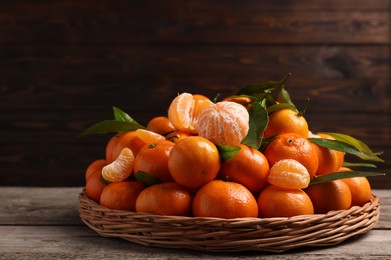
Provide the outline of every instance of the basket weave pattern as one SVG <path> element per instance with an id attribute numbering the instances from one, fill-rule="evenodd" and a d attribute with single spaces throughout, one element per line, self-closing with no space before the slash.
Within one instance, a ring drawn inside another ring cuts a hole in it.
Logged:
<path id="1" fill-rule="evenodd" d="M 250 218 L 228 219 L 215 218 L 166 216 L 109 209 L 99 205 L 86 197 L 84 190 L 79 196 L 79 210 L 80 216 L 84 223 L 103 237 L 118 237 L 142 245 L 166 248 L 180 248 L 214 252 L 254 251 L 281 252 L 299 247 L 308 246 L 314 247 L 335 245 L 353 236 L 365 233 L 372 229 L 377 222 L 380 214 L 380 206 L 379 199 L 376 195 L 372 195 L 371 201 L 361 207 L 355 206 L 347 210 L 331 211 L 326 214 L 306 215 L 284 218 Z"/>

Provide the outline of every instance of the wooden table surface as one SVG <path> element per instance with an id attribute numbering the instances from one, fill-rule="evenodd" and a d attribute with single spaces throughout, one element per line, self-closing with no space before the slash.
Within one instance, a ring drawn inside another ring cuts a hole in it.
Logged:
<path id="1" fill-rule="evenodd" d="M 376 190 L 372 192 L 380 197 L 381 209 L 380 219 L 375 228 L 366 234 L 351 238 L 336 246 L 323 248 L 301 248 L 281 254 L 276 254 L 253 252 L 221 254 L 191 251 L 154 248 L 133 244 L 124 240 L 112 238 L 103 238 L 83 224 L 78 215 L 78 194 L 83 188 L 0 187 L 0 259 L 128 259 L 194 259 L 198 258 L 209 259 L 234 259 L 245 258 L 258 259 L 266 257 L 273 259 L 290 259 L 298 257 L 302 259 L 326 258 L 333 259 L 391 259 L 391 190 Z"/>

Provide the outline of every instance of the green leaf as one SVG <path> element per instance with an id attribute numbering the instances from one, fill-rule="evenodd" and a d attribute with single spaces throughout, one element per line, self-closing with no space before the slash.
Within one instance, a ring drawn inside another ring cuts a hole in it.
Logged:
<path id="1" fill-rule="evenodd" d="M 104 178 L 102 174 L 100 176 L 100 182 L 104 184 L 105 185 L 107 185 L 111 183 L 111 182 L 105 179 Z"/>
<path id="2" fill-rule="evenodd" d="M 113 108 L 114 116 L 115 120 L 120 121 L 128 122 L 132 122 L 138 124 L 130 115 L 125 112 L 117 107 L 114 106 Z"/>
<path id="3" fill-rule="evenodd" d="M 343 162 L 342 166 L 345 167 L 365 167 L 372 168 L 376 168 L 378 167 L 374 164 L 370 163 L 357 163 Z"/>
<path id="4" fill-rule="evenodd" d="M 355 147 L 348 143 L 342 141 L 336 140 L 332 140 L 324 138 L 308 138 L 309 141 L 318 145 L 331 149 L 344 152 L 350 154 L 354 155 L 364 160 L 381 162 L 385 161 L 383 160 L 372 153 L 370 154 L 361 151 Z"/>
<path id="5" fill-rule="evenodd" d="M 259 151 L 264 152 L 264 151 L 269 144 L 277 137 L 280 133 L 273 135 L 269 137 L 263 139 L 262 141 L 261 148 L 260 146 Z"/>
<path id="6" fill-rule="evenodd" d="M 81 137 L 93 134 L 105 134 L 111 132 L 124 132 L 133 131 L 144 127 L 138 123 L 121 121 L 113 120 L 106 120 L 95 124 L 86 129 L 86 130 L 77 136 Z"/>
<path id="7" fill-rule="evenodd" d="M 282 86 L 280 92 L 279 92 L 277 100 L 281 103 L 286 103 L 290 105 L 295 108 L 296 112 L 297 110 L 293 102 L 292 101 L 288 92 L 284 87 L 285 86 Z"/>
<path id="8" fill-rule="evenodd" d="M 238 146 L 234 146 L 220 145 L 216 145 L 217 148 L 219 152 L 220 158 L 224 161 L 228 160 L 235 156 L 240 150 L 241 148 Z"/>
<path id="9" fill-rule="evenodd" d="M 261 147 L 264 131 L 268 123 L 268 114 L 264 107 L 263 107 L 258 103 L 260 102 L 253 102 L 253 105 L 250 107 L 248 111 L 250 116 L 249 125 L 249 130 L 246 137 L 245 138 L 242 142 L 244 144 L 254 148 L 258 150 Z"/>
<path id="10" fill-rule="evenodd" d="M 326 134 L 328 134 L 332 136 L 338 140 L 349 144 L 353 146 L 364 153 L 369 154 L 378 155 L 382 153 L 375 153 L 363 142 L 351 136 L 345 134 L 330 132 L 326 132 Z"/>
<path id="11" fill-rule="evenodd" d="M 158 178 L 146 172 L 142 171 L 137 171 L 135 174 L 135 178 L 139 181 L 146 187 L 148 187 L 157 184 L 161 183 L 161 180 Z"/>
<path id="12" fill-rule="evenodd" d="M 246 95 L 256 97 L 259 99 L 263 99 L 267 96 L 274 92 L 275 90 L 280 88 L 283 84 L 290 76 L 292 74 L 288 74 L 288 75 L 279 81 L 269 81 L 259 84 L 252 85 L 246 86 L 240 89 L 236 92 L 236 95 Z"/>
<path id="13" fill-rule="evenodd" d="M 316 177 L 310 181 L 309 186 L 321 183 L 323 183 L 339 179 L 357 177 L 364 177 L 381 176 L 386 174 L 384 173 L 373 172 L 353 171 L 347 171 L 345 172 L 338 172 L 322 175 L 318 177 Z"/>
<path id="14" fill-rule="evenodd" d="M 280 104 L 276 104 L 269 106 L 267 109 L 267 111 L 270 115 L 270 113 L 284 109 L 289 109 L 293 111 L 297 112 L 297 111 L 296 107 L 290 104 L 286 103 L 278 103 Z"/>

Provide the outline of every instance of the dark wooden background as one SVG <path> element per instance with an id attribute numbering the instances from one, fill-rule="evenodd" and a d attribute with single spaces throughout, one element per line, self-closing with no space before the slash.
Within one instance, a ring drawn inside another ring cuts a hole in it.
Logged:
<path id="1" fill-rule="evenodd" d="M 379 164 L 379 170 L 389 175 L 370 179 L 374 188 L 391 188 L 391 24 L 390 0 L 322 0 L 316 1 L 298 0 L 160 1 L 122 1 L 70 0 L 48 1 L 5 0 L 0 2 L 0 186 L 75 186 L 84 184 L 84 170 L 91 161 L 103 157 L 108 135 L 76 138 L 77 134 L 93 123 L 112 117 L 112 105 L 118 106 L 144 124 L 153 116 L 165 114 L 170 100 L 179 92 L 202 93 L 212 98 L 218 93 L 225 95 L 231 94 L 239 87 L 268 80 L 278 80 L 291 71 L 292 75 L 286 86 L 297 105 L 303 107 L 308 96 L 311 100 L 307 112 L 307 119 L 313 131 L 337 131 L 352 135 L 367 143 L 376 151 L 384 151 L 385 164 Z"/>

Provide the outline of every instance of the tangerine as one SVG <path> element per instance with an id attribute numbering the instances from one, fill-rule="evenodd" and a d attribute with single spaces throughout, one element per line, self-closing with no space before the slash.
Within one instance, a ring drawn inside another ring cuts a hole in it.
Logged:
<path id="1" fill-rule="evenodd" d="M 249 114 L 245 107 L 235 102 L 226 101 L 222 101 L 209 106 L 203 110 L 198 119 L 198 134 L 208 139 L 216 144 L 235 146 L 239 145 L 247 135 L 249 128 Z"/>
<path id="2" fill-rule="evenodd" d="M 283 133 L 296 133 L 306 138 L 308 137 L 308 124 L 306 120 L 302 114 L 297 112 L 290 109 L 281 109 L 270 114 L 269 121 L 264 133 L 265 138 L 278 134 Z"/>
<path id="3" fill-rule="evenodd" d="M 296 189 L 302 189 L 308 187 L 310 180 L 310 176 L 306 168 L 302 164 L 295 160 L 291 159 L 283 159 L 274 164 L 271 168 L 267 179 L 269 183 L 279 187 L 285 188 Z"/>
<path id="4" fill-rule="evenodd" d="M 94 201 L 98 203 L 100 203 L 100 197 L 103 190 L 106 186 L 106 185 L 101 182 L 101 170 L 100 172 L 99 170 L 92 173 L 87 180 L 85 190 L 87 197 Z"/>
<path id="5" fill-rule="evenodd" d="M 168 140 L 174 143 L 177 143 L 187 137 L 191 136 L 190 134 L 180 131 L 176 130 L 166 135 L 166 140 Z"/>
<path id="6" fill-rule="evenodd" d="M 131 131 L 129 132 L 124 133 L 120 134 L 117 134 L 111 138 L 106 147 L 106 159 L 108 163 L 112 162 L 118 157 L 124 147 L 128 148 L 133 152 L 134 156 L 136 156 L 138 152 L 145 144 L 142 140 L 138 138 L 136 131 Z"/>
<path id="7" fill-rule="evenodd" d="M 247 145 L 240 144 L 240 151 L 233 157 L 228 160 L 222 162 L 219 175 L 222 180 L 234 181 L 243 185 L 253 193 L 258 192 L 266 186 L 267 182 L 267 178 L 269 171 L 269 165 L 267 160 L 265 156 L 259 151 L 251 147 L 245 146 Z"/>
<path id="8" fill-rule="evenodd" d="M 283 159 L 293 159 L 305 166 L 308 171 L 311 179 L 314 177 L 318 167 L 318 158 L 315 150 L 309 141 L 305 138 L 298 134 L 294 133 L 283 133 L 274 138 L 265 149 L 264 154 L 268 160 L 270 166 L 272 167 L 274 164 Z"/>
<path id="9" fill-rule="evenodd" d="M 340 179 L 338 180 L 316 184 L 310 186 L 304 190 L 308 195 L 311 199 L 316 213 L 324 214 L 332 210 L 346 210 L 350 208 L 352 200 L 351 193 L 347 184 Z"/>
<path id="10" fill-rule="evenodd" d="M 159 117 L 155 117 L 150 120 L 147 125 L 147 129 L 158 134 L 165 135 L 174 131 L 175 129 L 174 125 L 171 122 L 167 117 L 163 116 L 157 116 Z"/>
<path id="11" fill-rule="evenodd" d="M 338 170 L 342 165 L 344 158 L 344 153 L 340 151 L 333 150 L 325 147 L 320 146 L 314 143 L 312 143 L 313 146 L 317 154 L 318 159 L 319 163 L 316 175 L 322 175 L 334 172 Z M 327 134 L 323 133 L 319 133 L 315 135 L 312 135 L 312 137 L 317 138 L 323 138 L 333 140 L 335 140 L 335 138 Z"/>
<path id="12" fill-rule="evenodd" d="M 139 193 L 143 190 L 143 186 L 140 182 L 136 181 L 121 181 L 119 182 L 114 182 L 107 185 L 103 190 L 100 197 L 100 205 L 111 209 L 122 210 L 135 211 L 135 203 Z"/>
<path id="13" fill-rule="evenodd" d="M 303 190 L 299 189 L 287 189 L 275 186 L 276 185 L 268 185 L 259 195 L 258 200 L 258 204 L 260 216 L 264 218 L 279 217 L 290 217 L 300 215 L 314 214 L 314 207 L 309 197 Z"/>
<path id="14" fill-rule="evenodd" d="M 143 147 L 135 158 L 134 163 L 134 172 L 142 171 L 147 173 L 158 178 L 163 182 L 172 182 L 174 181 L 172 177 L 168 168 L 168 159 L 171 151 L 174 146 L 174 143 L 169 141 L 164 140 L 155 144 L 147 145 Z"/>
<path id="15" fill-rule="evenodd" d="M 207 217 L 230 218 L 258 217 L 258 207 L 257 202 L 252 193 L 247 188 L 240 184 L 235 182 L 227 182 L 220 180 L 215 180 L 206 184 L 199 189 L 196 194 L 193 201 L 193 215 L 197 217 Z"/>
<path id="16" fill-rule="evenodd" d="M 207 98 L 201 95 L 197 94 L 193 95 L 189 93 L 182 93 L 173 99 L 169 107 L 168 112 L 168 118 L 172 123 L 176 129 L 184 132 L 188 132 L 194 134 L 198 133 L 196 125 L 197 123 L 199 114 L 208 106 L 213 103 Z"/>
<path id="17" fill-rule="evenodd" d="M 346 184 L 347 184 L 351 193 L 352 201 L 351 206 L 362 206 L 369 202 L 372 196 L 371 186 L 370 183 L 366 177 L 350 177 L 352 178 L 348 178 L 340 179 Z M 351 168 L 342 167 L 337 170 L 339 172 L 346 172 L 351 171 Z"/>
<path id="18" fill-rule="evenodd" d="M 98 170 L 101 171 L 101 170 L 104 166 L 108 164 L 108 162 L 104 159 L 98 159 L 94 161 L 87 167 L 85 174 L 85 180 L 87 180 L 90 175 L 94 172 Z"/>
<path id="19" fill-rule="evenodd" d="M 119 156 L 111 163 L 107 165 L 102 168 L 102 177 L 107 181 L 111 182 L 115 182 L 122 181 L 128 178 L 131 174 L 133 170 L 134 158 L 133 152 L 128 148 L 123 148 Z"/>
<path id="20" fill-rule="evenodd" d="M 205 184 L 215 179 L 220 169 L 220 160 L 219 153 L 216 146 L 212 142 L 205 138 L 198 136 L 190 136 L 177 143 L 171 151 L 168 161 L 168 167 L 172 177 L 178 183 L 191 189 L 200 187 Z"/>
<path id="21" fill-rule="evenodd" d="M 145 212 L 149 213 L 162 215 L 183 216 L 189 216 L 191 212 L 192 196 L 189 190 L 183 186 L 173 182 L 171 183 L 162 183 L 150 186 L 141 191 L 136 201 L 136 212 Z"/>

